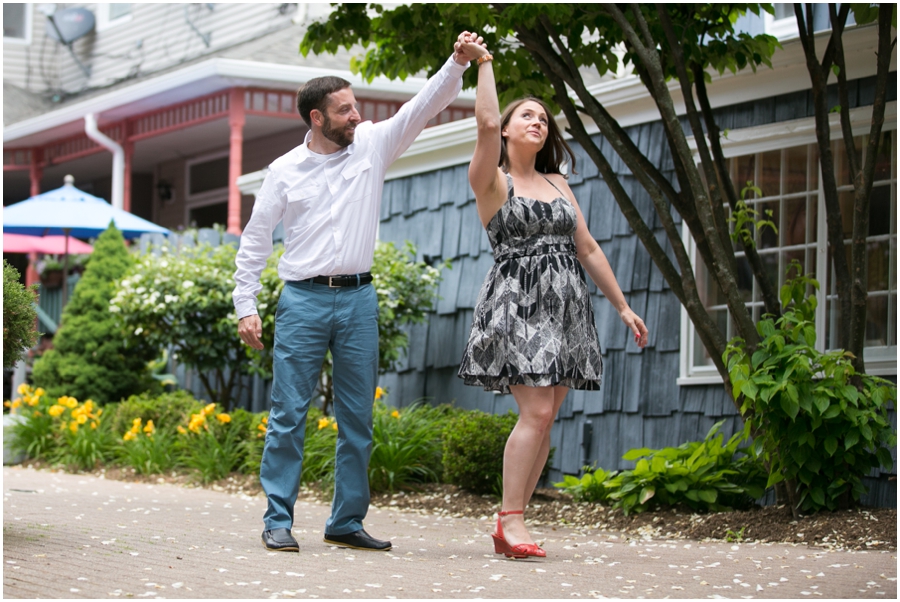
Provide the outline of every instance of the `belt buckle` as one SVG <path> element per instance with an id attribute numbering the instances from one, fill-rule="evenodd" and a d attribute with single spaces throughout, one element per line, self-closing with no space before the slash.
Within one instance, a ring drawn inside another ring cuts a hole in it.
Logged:
<path id="1" fill-rule="evenodd" d="M 336 284 L 333 284 L 334 280 L 341 277 L 337 276 L 329 276 L 328 279 L 328 287 L 331 288 L 340 288 L 340 285 Z"/>

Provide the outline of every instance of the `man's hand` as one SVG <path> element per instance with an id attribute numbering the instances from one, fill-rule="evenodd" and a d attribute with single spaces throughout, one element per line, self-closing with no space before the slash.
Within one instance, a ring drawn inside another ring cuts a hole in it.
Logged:
<path id="1" fill-rule="evenodd" d="M 260 339 L 262 332 L 262 326 L 261 321 L 258 315 L 254 314 L 240 319 L 238 329 L 238 333 L 243 342 L 255 349 L 260 350 L 264 349 L 264 346 Z"/>
<path id="2" fill-rule="evenodd" d="M 453 57 L 459 64 L 464 65 L 469 61 L 473 61 L 488 53 L 487 49 L 482 37 L 468 31 L 464 31 L 459 34 L 457 42 L 454 45 L 454 53 Z"/>

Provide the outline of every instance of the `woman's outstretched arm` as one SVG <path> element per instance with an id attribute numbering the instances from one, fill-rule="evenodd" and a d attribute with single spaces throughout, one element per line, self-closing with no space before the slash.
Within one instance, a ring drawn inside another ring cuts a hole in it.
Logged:
<path id="1" fill-rule="evenodd" d="M 477 128 L 477 137 L 475 149 L 468 171 L 469 182 L 475 194 L 478 214 L 485 227 L 506 200 L 506 183 L 504 174 L 498 167 L 501 145 L 499 104 L 493 70 L 492 60 L 484 60 L 488 53 L 481 43 L 481 38 L 471 34 L 461 46 L 461 50 L 475 62 L 478 70 L 478 82 L 476 94 L 475 112 Z"/>

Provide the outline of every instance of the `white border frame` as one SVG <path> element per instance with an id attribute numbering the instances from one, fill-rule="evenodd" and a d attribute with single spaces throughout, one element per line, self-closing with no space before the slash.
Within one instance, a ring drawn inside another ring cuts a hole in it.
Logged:
<path id="1" fill-rule="evenodd" d="M 25 21 L 24 25 L 25 37 L 23 38 L 9 37 L 3 36 L 3 44 L 12 44 L 24 46 L 32 45 L 34 22 L 33 17 L 35 8 L 35 4 L 31 3 L 23 3 L 25 10 Z"/>
<path id="2" fill-rule="evenodd" d="M 728 158 L 816 143 L 815 117 L 801 119 L 729 131 L 727 137 L 721 140 L 724 156 Z M 714 366 L 694 367 L 692 363 L 693 351 L 693 328 L 686 311 L 682 306 L 681 311 L 681 338 L 678 386 L 719 384 L 723 381 Z M 880 376 L 897 375 L 897 346 L 868 348 L 865 353 L 867 373 Z M 867 135 L 871 122 L 872 106 L 851 109 L 851 123 L 855 136 Z M 820 172 L 819 205 L 817 226 L 818 240 L 827 240 L 826 214 L 823 210 L 824 200 Z M 897 130 L 897 101 L 887 102 L 885 110 L 883 132 Z M 692 263 L 696 260 L 696 248 L 687 225 L 682 223 L 682 239 Z M 818 245 L 816 259 L 817 273 L 824 273 L 827 261 L 827 250 L 824 245 Z M 841 137 L 840 115 L 832 114 L 830 118 L 832 140 Z M 817 312 L 816 327 L 817 332 L 824 332 L 826 315 L 824 309 Z M 689 143 L 694 153 L 695 162 L 700 162 L 695 140 L 690 136 Z M 817 341 L 817 347 L 824 349 L 824 336 Z"/>
<path id="3" fill-rule="evenodd" d="M 115 19 L 110 19 L 110 13 L 111 3 L 98 3 L 96 17 L 96 31 L 100 32 L 108 30 L 132 21 L 134 9 L 136 5 L 135 3 L 119 3 L 122 4 L 131 4 L 131 12 Z"/>

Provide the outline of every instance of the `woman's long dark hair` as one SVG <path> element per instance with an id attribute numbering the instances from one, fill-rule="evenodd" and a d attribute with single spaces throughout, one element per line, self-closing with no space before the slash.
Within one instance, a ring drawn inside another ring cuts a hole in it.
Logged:
<path id="1" fill-rule="evenodd" d="M 511 102 L 505 109 L 501 117 L 501 132 L 508 124 L 515 110 L 524 102 L 531 101 L 538 103 L 544 110 L 547 116 L 548 134 L 543 147 L 537 154 L 535 160 L 535 167 L 538 172 L 546 174 L 552 173 L 567 176 L 561 172 L 561 165 L 566 162 L 566 153 L 571 166 L 570 173 L 576 173 L 575 166 L 576 159 L 574 153 L 563 137 L 550 109 L 542 100 L 532 97 L 525 97 Z M 501 134 L 501 149 L 499 165 L 506 173 L 509 168 L 509 159 L 506 140 Z"/>

